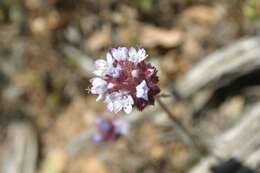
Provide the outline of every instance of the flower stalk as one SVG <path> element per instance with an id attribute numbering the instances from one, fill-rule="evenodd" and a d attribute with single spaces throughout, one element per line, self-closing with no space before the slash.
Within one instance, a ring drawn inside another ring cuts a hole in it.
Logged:
<path id="1" fill-rule="evenodd" d="M 163 110 L 174 125 L 174 126 L 185 142 L 186 142 L 192 147 L 200 154 L 203 155 L 207 153 L 208 153 L 208 151 L 207 147 L 206 147 L 196 140 L 195 139 L 194 137 L 189 131 L 176 117 L 163 102 L 159 96 L 155 98 L 158 104 L 161 108 Z"/>

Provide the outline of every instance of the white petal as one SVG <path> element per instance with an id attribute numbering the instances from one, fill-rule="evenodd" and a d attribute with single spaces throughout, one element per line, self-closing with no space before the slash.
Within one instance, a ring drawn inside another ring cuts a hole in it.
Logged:
<path id="1" fill-rule="evenodd" d="M 112 66 L 114 61 L 112 55 L 109 53 L 107 53 L 106 56 L 108 66 Z"/>
<path id="2" fill-rule="evenodd" d="M 128 50 L 130 51 L 128 52 L 130 57 L 134 57 L 137 53 L 136 49 L 132 47 Z"/>
<path id="3" fill-rule="evenodd" d="M 104 60 L 96 60 L 95 63 L 95 65 L 97 69 L 102 68 L 104 68 L 107 64 L 108 63 Z"/>
<path id="4" fill-rule="evenodd" d="M 134 103 L 134 102 L 133 98 L 129 95 L 123 92 L 114 92 L 105 96 L 105 102 L 108 103 L 107 107 L 109 111 L 117 113 L 123 109 L 126 113 L 130 113 L 132 110 L 132 106 Z"/>
<path id="5" fill-rule="evenodd" d="M 137 50 L 134 48 L 132 47 L 130 48 L 128 54 L 129 52 L 129 60 L 133 62 L 137 63 L 142 61 L 147 57 L 145 49 L 142 48 Z"/>
<path id="6" fill-rule="evenodd" d="M 114 101 L 118 99 L 118 95 L 119 93 L 118 92 L 114 92 L 110 94 L 107 94 L 105 98 L 105 102 L 109 103 Z"/>
<path id="7" fill-rule="evenodd" d="M 107 105 L 107 109 L 111 112 L 113 112 L 114 108 L 112 101 L 111 103 L 110 101 Z"/>
<path id="8" fill-rule="evenodd" d="M 104 93 L 107 89 L 107 82 L 104 80 L 100 78 L 97 77 L 90 80 L 90 81 L 92 84 L 91 93 L 96 94 L 100 94 Z"/>
<path id="9" fill-rule="evenodd" d="M 142 98 L 146 100 L 148 100 L 148 93 L 149 89 L 145 80 L 143 80 L 136 88 L 136 94 L 137 98 Z"/>
<path id="10" fill-rule="evenodd" d="M 104 76 L 105 71 L 103 70 L 98 69 L 100 70 L 95 70 L 93 73 L 96 75 L 101 77 Z"/>
<path id="11" fill-rule="evenodd" d="M 104 80 L 100 78 L 93 78 L 95 79 L 91 80 L 91 82 L 94 88 L 99 87 L 103 87 L 107 85 L 107 82 Z"/>
<path id="12" fill-rule="evenodd" d="M 97 101 L 101 100 L 102 98 L 103 100 L 104 95 L 103 94 L 99 94 L 96 100 Z"/>
<path id="13" fill-rule="evenodd" d="M 124 47 L 118 47 L 120 48 L 115 49 L 117 48 L 113 48 L 111 51 L 112 54 L 115 59 L 118 60 L 118 61 L 127 59 L 128 55 L 127 56 L 128 50 L 128 49 Z"/>
<path id="14" fill-rule="evenodd" d="M 121 100 L 122 96 L 121 93 L 117 92 L 114 92 L 106 96 L 105 101 L 107 103 L 108 103 L 107 107 L 110 112 L 115 112 L 115 113 L 119 112 L 122 108 L 122 105 Z"/>
<path id="15" fill-rule="evenodd" d="M 122 105 L 120 101 L 115 101 L 113 104 L 113 110 L 116 114 L 117 113 L 120 111 L 121 111 L 122 107 Z"/>
<path id="16" fill-rule="evenodd" d="M 107 74 L 110 68 L 114 68 L 113 65 L 114 60 L 111 54 L 109 53 L 107 53 L 106 57 L 106 61 L 104 60 L 96 60 L 95 63 L 96 70 L 94 72 L 95 75 L 103 77 L 103 76 Z"/>
<path id="17" fill-rule="evenodd" d="M 133 98 L 129 95 L 127 97 L 126 95 L 123 101 L 123 105 L 124 103 L 123 107 L 124 111 L 128 114 L 132 112 L 132 106 L 134 103 L 134 102 Z"/>
<path id="18" fill-rule="evenodd" d="M 112 67 L 108 69 L 107 74 L 113 77 L 113 78 L 117 78 L 120 74 L 120 72 L 122 69 L 119 65 L 116 67 Z"/>
<path id="19" fill-rule="evenodd" d="M 91 89 L 91 93 L 94 94 L 101 94 L 105 92 L 106 91 L 105 87 L 92 87 Z"/>
<path id="20" fill-rule="evenodd" d="M 141 62 L 142 61 L 147 57 L 145 49 L 141 48 L 140 50 L 139 48 L 137 55 L 138 53 L 138 62 Z"/>
<path id="21" fill-rule="evenodd" d="M 132 97 L 132 96 L 128 95 L 127 100 L 128 103 L 132 105 L 133 103 L 134 105 L 134 101 Z"/>
<path id="22" fill-rule="evenodd" d="M 132 112 L 132 105 L 130 103 L 129 105 L 125 105 L 124 108 L 123 108 L 126 113 L 129 114 Z"/>

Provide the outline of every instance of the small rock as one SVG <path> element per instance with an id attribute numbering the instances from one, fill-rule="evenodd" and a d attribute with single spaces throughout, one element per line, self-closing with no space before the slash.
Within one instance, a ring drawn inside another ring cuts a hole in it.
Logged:
<path id="1" fill-rule="evenodd" d="M 31 30 L 33 34 L 38 35 L 45 35 L 48 31 L 49 33 L 48 23 L 46 19 L 42 17 L 36 17 L 38 18 L 34 18 L 29 24 Z"/>
<path id="2" fill-rule="evenodd" d="M 67 160 L 68 162 L 68 157 L 66 153 L 62 150 L 58 149 L 53 149 L 55 150 L 50 151 L 45 158 L 45 159 L 42 164 L 39 172 L 42 173 L 60 173 L 64 172 L 64 170 L 66 166 Z"/>
<path id="3" fill-rule="evenodd" d="M 108 26 L 104 26 L 101 30 L 94 33 L 86 40 L 85 45 L 86 48 L 92 51 L 96 51 L 102 49 L 100 48 L 108 47 L 109 44 L 110 46 L 111 40 L 111 28 Z"/>
<path id="4" fill-rule="evenodd" d="M 168 30 L 157 27 L 146 25 L 141 28 L 140 41 L 141 45 L 142 45 L 145 47 L 151 48 L 152 47 L 160 46 L 168 48 L 175 47 L 179 45 L 183 42 L 184 37 L 184 33 L 179 29 L 176 28 Z"/>
<path id="5" fill-rule="evenodd" d="M 240 96 L 237 96 L 227 101 L 221 105 L 220 110 L 221 114 L 223 114 L 226 118 L 231 119 L 233 119 L 237 117 L 243 110 L 245 102 L 244 98 Z"/>

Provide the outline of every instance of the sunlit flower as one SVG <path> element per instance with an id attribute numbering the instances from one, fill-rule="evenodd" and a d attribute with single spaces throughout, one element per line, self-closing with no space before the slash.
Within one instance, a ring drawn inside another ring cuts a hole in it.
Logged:
<path id="1" fill-rule="evenodd" d="M 102 100 L 107 103 L 107 109 L 112 112 L 116 113 L 122 110 L 128 114 L 132 112 L 133 107 L 137 107 L 137 109 L 142 110 L 147 106 L 154 104 L 154 98 L 160 91 L 160 90 L 157 84 L 158 82 L 157 70 L 151 64 L 144 61 L 147 56 L 146 51 L 142 48 L 140 49 L 120 47 L 118 48 L 113 48 L 106 56 L 106 60 L 99 59 L 95 63 L 96 70 L 94 72 L 98 77 L 91 79 L 92 86 L 90 92 L 98 95 L 97 100 Z"/>
<path id="2" fill-rule="evenodd" d="M 128 134 L 130 128 L 130 124 L 129 123 L 126 119 L 120 118 L 115 118 L 111 119 L 107 118 L 99 118 L 96 123 L 97 127 L 97 133 L 93 136 L 94 142 L 98 143 L 108 141 L 115 141 L 119 139 L 120 137 L 125 136 Z"/>

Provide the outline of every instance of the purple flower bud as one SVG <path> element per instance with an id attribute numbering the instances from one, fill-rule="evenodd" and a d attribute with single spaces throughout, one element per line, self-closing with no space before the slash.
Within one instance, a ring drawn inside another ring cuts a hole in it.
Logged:
<path id="1" fill-rule="evenodd" d="M 130 128 L 130 124 L 129 123 L 126 119 L 120 118 L 115 118 L 111 119 L 107 118 L 99 118 L 96 123 L 98 132 L 93 136 L 93 139 L 95 143 L 98 143 L 106 141 L 115 141 L 119 139 L 120 137 L 125 136 L 128 134 Z"/>

